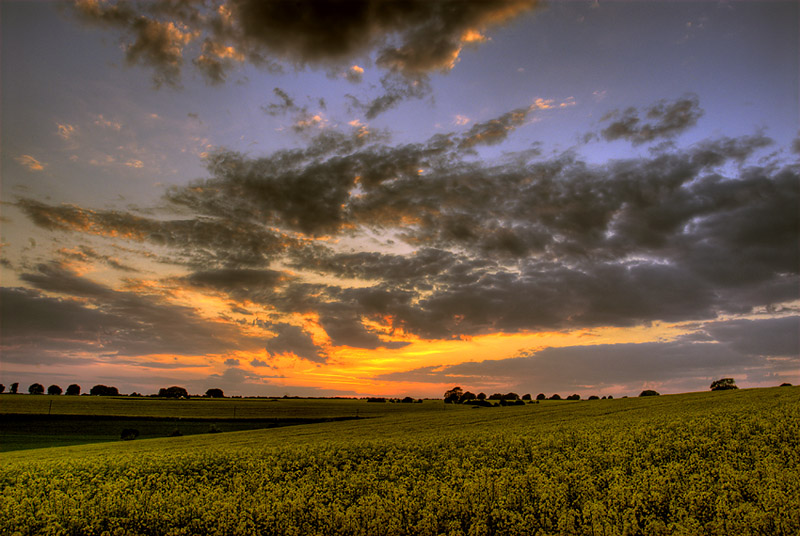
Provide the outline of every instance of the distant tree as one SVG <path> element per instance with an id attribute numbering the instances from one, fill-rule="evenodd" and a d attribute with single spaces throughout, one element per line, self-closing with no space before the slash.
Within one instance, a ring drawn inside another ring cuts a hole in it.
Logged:
<path id="1" fill-rule="evenodd" d="M 480 400 L 486 400 L 487 396 L 485 393 L 481 392 L 477 395 L 477 399 Z"/>
<path id="2" fill-rule="evenodd" d="M 596 395 L 592 395 L 588 397 L 588 400 L 597 400 L 600 398 Z"/>
<path id="3" fill-rule="evenodd" d="M 73 396 L 77 396 L 80 395 L 81 388 L 79 385 L 75 384 L 70 384 L 67 388 L 65 395 Z"/>
<path id="4" fill-rule="evenodd" d="M 475 394 L 469 391 L 467 391 L 463 393 L 459 399 L 458 403 L 464 403 L 473 400 L 474 400 L 478 397 Z"/>
<path id="5" fill-rule="evenodd" d="M 90 391 L 90 395 L 95 396 L 119 396 L 119 392 L 117 388 L 112 386 L 108 386 L 100 384 L 92 387 Z"/>
<path id="6" fill-rule="evenodd" d="M 5 389 L 5 385 L 4 384 L 0 384 L 0 394 L 4 393 Z"/>
<path id="7" fill-rule="evenodd" d="M 43 385 L 38 383 L 33 383 L 35 384 L 30 385 L 28 389 L 29 394 L 34 395 L 39 395 L 44 394 L 44 387 Z"/>
<path id="8" fill-rule="evenodd" d="M 10 385 L 10 394 L 17 394 L 18 390 L 19 383 L 17 382 L 15 382 Z"/>
<path id="9" fill-rule="evenodd" d="M 733 378 L 722 378 L 711 383 L 710 388 L 712 391 L 721 390 L 729 390 L 738 389 Z"/>
<path id="10" fill-rule="evenodd" d="M 53 385 L 49 386 L 47 390 L 48 395 L 61 395 L 63 391 L 61 387 L 57 385 Z"/>
<path id="11" fill-rule="evenodd" d="M 206 391 L 205 396 L 211 398 L 224 398 L 224 394 L 222 389 L 216 388 L 211 388 Z"/>
<path id="12" fill-rule="evenodd" d="M 554 394 L 548 399 L 553 400 L 561 400 L 561 399 L 560 395 L 556 394 Z"/>
<path id="13" fill-rule="evenodd" d="M 457 386 L 452 389 L 445 392 L 444 395 L 444 402 L 449 404 L 450 403 L 457 403 L 460 399 L 463 394 L 463 390 Z"/>
<path id="14" fill-rule="evenodd" d="M 370 397 L 372 398 L 368 398 L 367 401 L 369 403 L 385 403 L 386 401 L 386 399 L 382 397 Z"/>
<path id="15" fill-rule="evenodd" d="M 542 401 L 547 399 L 546 395 L 542 393 L 540 393 L 536 396 L 536 400 L 538 401 Z"/>
<path id="16" fill-rule="evenodd" d="M 177 386 L 172 386 L 168 388 L 160 388 L 158 395 L 159 397 L 172 398 L 189 398 L 189 394 L 185 388 Z"/>
<path id="17" fill-rule="evenodd" d="M 414 403 L 415 401 L 412 397 L 408 396 L 406 397 L 404 397 L 401 401 L 401 403 Z"/>
<path id="18" fill-rule="evenodd" d="M 572 394 L 567 397 L 567 400 L 580 400 L 581 398 L 579 394 Z"/>
<path id="19" fill-rule="evenodd" d="M 639 397 L 651 396 L 658 396 L 661 394 L 654 390 L 644 390 L 640 393 Z"/>
<path id="20" fill-rule="evenodd" d="M 511 392 L 504 395 L 503 394 L 503 399 L 507 401 L 515 401 L 520 399 L 518 398 L 520 398 L 518 394 L 513 392 Z"/>
<path id="21" fill-rule="evenodd" d="M 608 400 L 615 398 L 611 395 L 609 395 L 608 394 L 607 399 L 610 399 Z"/>
<path id="22" fill-rule="evenodd" d="M 503 400 L 503 394 L 499 393 L 494 393 L 488 397 L 488 400 L 496 400 L 498 401 Z"/>
<path id="23" fill-rule="evenodd" d="M 791 387 L 792 385 L 791 383 L 785 382 L 780 385 L 780 387 Z"/>
<path id="24" fill-rule="evenodd" d="M 522 400 L 525 401 L 530 401 L 532 400 L 532 396 L 530 394 L 526 394 L 522 396 Z"/>
<path id="25" fill-rule="evenodd" d="M 141 397 L 143 396 L 141 393 L 135 392 L 133 392 L 128 395 L 130 397 Z"/>

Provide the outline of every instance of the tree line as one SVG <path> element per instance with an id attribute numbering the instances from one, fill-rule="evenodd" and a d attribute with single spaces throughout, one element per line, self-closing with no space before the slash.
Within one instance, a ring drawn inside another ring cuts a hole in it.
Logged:
<path id="1" fill-rule="evenodd" d="M 28 394 L 35 395 L 42 395 L 46 393 L 52 395 L 81 396 L 82 392 L 81 386 L 77 384 L 70 384 L 65 391 L 57 384 L 50 385 L 46 390 L 41 383 L 33 383 L 28 388 Z M 185 388 L 177 386 L 166 387 L 159 389 L 158 394 L 148 396 L 166 398 L 187 399 L 198 395 L 190 395 Z M 93 396 L 126 396 L 120 393 L 117 387 L 98 384 L 91 388 L 88 395 Z M 208 398 L 225 398 L 223 390 L 218 388 L 209 388 L 203 397 Z M 10 383 L 8 394 L 19 394 L 19 382 Z M 6 393 L 6 386 L 0 383 L 0 394 Z M 139 393 L 134 392 L 127 396 L 140 397 L 144 396 Z"/>
<path id="2" fill-rule="evenodd" d="M 521 397 L 516 393 L 512 392 L 505 394 L 498 393 L 488 396 L 484 393 L 475 394 L 469 391 L 464 391 L 460 386 L 456 386 L 444 393 L 443 397 L 446 404 L 461 404 L 483 406 L 510 405 L 522 405 L 526 403 L 538 402 L 546 400 L 563 400 L 559 394 L 554 394 L 549 397 L 543 393 L 539 393 L 534 400 L 530 394 L 526 394 Z M 721 378 L 711 383 L 710 390 L 715 391 L 732 390 L 739 389 L 733 378 Z M 639 397 L 660 396 L 659 392 L 651 389 L 647 389 L 640 392 Z M 582 400 L 579 394 L 573 394 L 566 397 L 567 401 Z M 598 400 L 602 398 L 593 394 L 586 400 Z M 602 396 L 603 399 L 614 399 L 612 395 Z M 791 386 L 791 383 L 781 383 L 781 387 Z"/>

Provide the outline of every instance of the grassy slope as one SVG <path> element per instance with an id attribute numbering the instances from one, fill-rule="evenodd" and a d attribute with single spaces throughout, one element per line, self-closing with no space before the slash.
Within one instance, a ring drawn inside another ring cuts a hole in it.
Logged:
<path id="1" fill-rule="evenodd" d="M 437 411 L 391 414 L 380 418 L 257 431 L 58 448 L 3 454 L 0 482 L 4 489 L 0 525 L 25 533 L 78 534 L 117 530 L 121 534 L 168 534 L 172 533 L 265 534 L 625 534 L 798 534 L 800 520 L 800 388 L 774 388 L 603 401 L 553 402 L 517 407 L 477 409 L 451 406 Z"/>
<path id="2" fill-rule="evenodd" d="M 80 445 L 90 443 L 119 441 L 122 430 L 132 428 L 139 431 L 141 439 L 171 436 L 176 430 L 184 435 L 203 434 L 213 428 L 224 432 L 267 428 L 299 424 L 297 420 L 363 418 L 405 413 L 443 411 L 442 402 L 428 401 L 422 404 L 370 403 L 363 400 L 341 399 L 212 399 L 168 400 L 155 398 L 0 395 L 0 452 L 57 446 Z"/>

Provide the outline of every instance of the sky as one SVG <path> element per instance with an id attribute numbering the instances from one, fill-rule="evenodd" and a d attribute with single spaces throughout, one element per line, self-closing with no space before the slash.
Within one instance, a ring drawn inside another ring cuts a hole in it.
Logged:
<path id="1" fill-rule="evenodd" d="M 253 0 L 1 1 L 1 76 L 0 383 L 91 386 L 102 383 L 145 395 L 174 384 L 198 394 L 219 387 L 228 395 L 440 397 L 453 386 L 484 393 L 636 396 L 644 388 L 671 393 L 707 390 L 713 380 L 731 376 L 743 388 L 800 383 L 800 214 L 799 5 L 795 1 L 643 2 L 428 1 L 264 2 Z"/>

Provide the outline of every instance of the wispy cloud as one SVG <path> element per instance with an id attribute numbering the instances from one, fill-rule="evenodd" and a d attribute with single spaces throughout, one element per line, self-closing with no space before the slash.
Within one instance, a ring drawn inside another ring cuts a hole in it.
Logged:
<path id="1" fill-rule="evenodd" d="M 45 168 L 47 164 L 41 162 L 32 156 L 25 154 L 26 155 L 21 155 L 15 158 L 18 163 L 30 171 L 41 171 Z"/>

